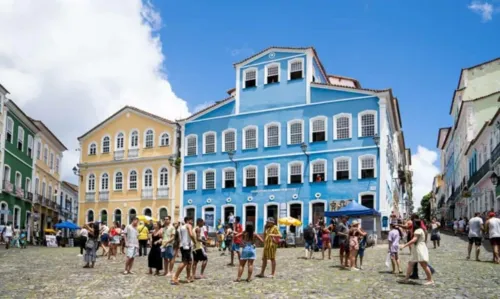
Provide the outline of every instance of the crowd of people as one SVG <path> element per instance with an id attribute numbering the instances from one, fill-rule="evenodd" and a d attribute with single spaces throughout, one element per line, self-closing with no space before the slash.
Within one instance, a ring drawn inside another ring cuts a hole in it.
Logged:
<path id="1" fill-rule="evenodd" d="M 4 244 L 6 249 L 13 247 L 18 248 L 25 249 L 27 245 L 27 232 L 24 227 L 20 230 L 18 225 L 14 226 L 11 221 L 6 223 L 0 223 L 0 244 Z"/>

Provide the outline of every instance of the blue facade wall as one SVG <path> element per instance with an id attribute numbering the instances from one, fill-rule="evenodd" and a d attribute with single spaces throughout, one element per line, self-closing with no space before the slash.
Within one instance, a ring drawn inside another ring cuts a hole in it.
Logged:
<path id="1" fill-rule="evenodd" d="M 323 88 L 313 88 L 315 87 L 311 88 L 311 103 L 316 103 L 334 100 L 339 100 L 351 98 L 362 97 L 370 97 L 366 95 L 366 94 L 354 92 L 337 90 L 330 90 Z"/>
<path id="2" fill-rule="evenodd" d="M 223 105 L 218 107 L 215 109 L 200 116 L 195 119 L 199 120 L 206 119 L 216 117 L 232 115 L 235 113 L 235 102 L 236 101 L 232 100 L 227 103 Z"/>
<path id="3" fill-rule="evenodd" d="M 313 73 L 315 78 L 314 82 L 325 83 L 327 83 L 327 78 L 326 78 L 323 76 L 319 66 L 316 61 L 317 60 L 313 60 Z"/>

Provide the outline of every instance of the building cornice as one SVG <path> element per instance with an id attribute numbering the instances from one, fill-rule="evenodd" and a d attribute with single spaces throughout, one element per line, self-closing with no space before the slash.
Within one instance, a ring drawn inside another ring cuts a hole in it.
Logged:
<path id="1" fill-rule="evenodd" d="M 154 162 L 159 160 L 163 160 L 167 163 L 168 163 L 168 159 L 172 157 L 175 159 L 176 158 L 176 154 L 173 154 L 169 155 L 164 155 L 152 157 L 145 157 L 134 159 L 113 160 L 111 161 L 93 162 L 89 163 L 85 162 L 80 162 L 77 166 L 82 169 L 87 169 L 91 167 L 98 167 L 113 166 L 131 164 L 138 164 L 148 162 Z"/>

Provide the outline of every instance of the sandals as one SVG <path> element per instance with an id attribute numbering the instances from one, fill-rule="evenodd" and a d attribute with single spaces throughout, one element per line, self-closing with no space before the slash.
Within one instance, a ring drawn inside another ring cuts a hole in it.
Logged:
<path id="1" fill-rule="evenodd" d="M 264 278 L 266 277 L 262 274 L 259 274 L 254 277 L 260 278 Z"/>
<path id="2" fill-rule="evenodd" d="M 434 281 L 425 281 L 427 282 L 423 283 L 423 285 L 427 286 L 428 285 L 434 285 Z"/>
<path id="3" fill-rule="evenodd" d="M 241 279 L 238 278 L 233 281 L 233 282 L 237 283 L 241 282 Z"/>

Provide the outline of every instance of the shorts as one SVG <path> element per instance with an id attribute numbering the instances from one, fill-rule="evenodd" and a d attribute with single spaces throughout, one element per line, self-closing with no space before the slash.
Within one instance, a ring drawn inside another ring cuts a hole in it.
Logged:
<path id="1" fill-rule="evenodd" d="M 230 251 L 239 251 L 240 249 L 240 244 L 233 243 L 232 246 L 232 250 Z"/>
<path id="2" fill-rule="evenodd" d="M 490 238 L 490 242 L 491 246 L 500 246 L 500 237 L 496 237 L 494 238 Z"/>
<path id="3" fill-rule="evenodd" d="M 478 237 L 469 237 L 469 244 L 472 245 L 473 243 L 477 246 L 481 246 L 482 240 L 482 238 Z"/>
<path id="4" fill-rule="evenodd" d="M 314 240 L 305 240 L 305 249 L 308 250 L 314 250 Z"/>
<path id="5" fill-rule="evenodd" d="M 172 246 L 168 246 L 164 248 L 162 248 L 161 256 L 163 259 L 167 259 L 169 260 L 173 259 L 174 255 L 174 251 Z"/>
<path id="6" fill-rule="evenodd" d="M 357 256 L 362 257 L 364 257 L 365 248 L 359 247 L 359 248 Z"/>
<path id="7" fill-rule="evenodd" d="M 127 256 L 129 258 L 134 258 L 136 257 L 138 252 L 138 248 L 136 247 L 127 247 L 126 257 Z"/>
<path id="8" fill-rule="evenodd" d="M 391 259 L 392 258 L 393 258 L 397 260 L 398 258 L 399 260 L 399 256 L 398 252 L 390 252 Z"/>
<path id="9" fill-rule="evenodd" d="M 207 257 L 203 249 L 193 250 L 193 258 L 195 262 L 203 261 L 207 261 Z"/>
<path id="10" fill-rule="evenodd" d="M 107 244 L 107 243 L 109 239 L 109 238 L 108 234 L 103 234 L 101 237 L 101 243 L 106 244 Z"/>
<path id="11" fill-rule="evenodd" d="M 187 263 L 191 263 L 192 261 L 192 259 L 191 248 L 186 249 L 182 248 L 180 249 L 182 258 L 182 262 Z"/>
<path id="12" fill-rule="evenodd" d="M 349 244 L 348 244 L 344 242 L 340 243 L 340 255 L 343 255 L 345 252 L 345 254 L 349 254 Z"/>
<path id="13" fill-rule="evenodd" d="M 112 240 L 111 243 L 114 244 L 120 244 L 120 237 L 121 236 L 117 235 L 113 237 L 112 236 Z"/>
<path id="14" fill-rule="evenodd" d="M 435 234 L 431 235 L 431 241 L 439 241 L 440 239 L 440 234 Z"/>

